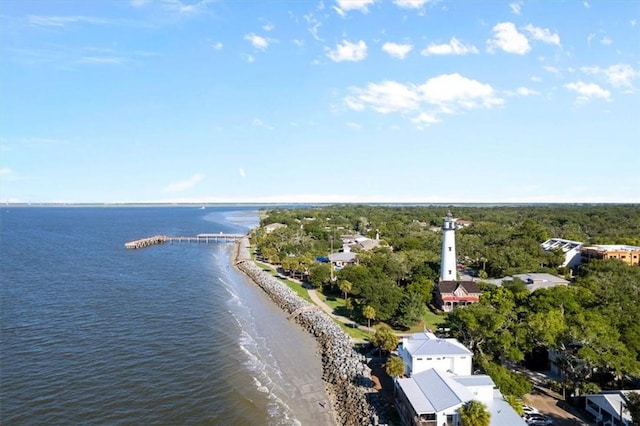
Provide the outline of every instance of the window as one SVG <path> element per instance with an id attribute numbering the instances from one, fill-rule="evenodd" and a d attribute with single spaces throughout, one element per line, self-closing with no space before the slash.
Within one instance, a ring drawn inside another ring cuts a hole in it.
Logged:
<path id="1" fill-rule="evenodd" d="M 448 274 L 451 275 L 452 274 L 452 270 L 448 270 Z"/>
<path id="2" fill-rule="evenodd" d="M 420 361 L 424 360 L 422 359 L 424 358 L 418 358 L 415 360 Z"/>
<path id="3" fill-rule="evenodd" d="M 428 357 L 430 358 L 425 358 L 428 360 L 432 360 L 432 358 Z"/>
<path id="4" fill-rule="evenodd" d="M 449 252 L 453 251 L 452 250 L 452 248 L 450 245 L 448 248 Z"/>

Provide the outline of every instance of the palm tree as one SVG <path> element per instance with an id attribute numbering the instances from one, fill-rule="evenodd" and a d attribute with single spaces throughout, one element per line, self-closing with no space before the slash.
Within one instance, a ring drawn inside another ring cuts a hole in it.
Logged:
<path id="1" fill-rule="evenodd" d="M 340 290 L 344 293 L 344 298 L 346 302 L 347 299 L 347 294 L 351 291 L 352 287 L 352 283 L 347 280 L 342 280 L 339 285 Z"/>
<path id="2" fill-rule="evenodd" d="M 370 325 L 372 319 L 375 319 L 376 315 L 376 311 L 375 310 L 372 306 L 368 305 L 364 307 L 362 312 L 364 317 L 367 318 L 368 322 L 368 326 L 370 329 L 371 325 L 371 323 Z"/>
<path id="3" fill-rule="evenodd" d="M 489 426 L 491 416 L 486 406 L 482 402 L 475 400 L 470 400 L 462 406 L 459 410 L 460 419 L 463 426 Z"/>

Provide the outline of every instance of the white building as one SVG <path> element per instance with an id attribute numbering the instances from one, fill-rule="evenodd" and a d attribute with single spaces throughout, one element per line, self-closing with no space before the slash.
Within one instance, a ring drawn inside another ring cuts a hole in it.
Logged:
<path id="1" fill-rule="evenodd" d="M 526 426 L 525 422 L 510 405 L 506 402 L 490 377 L 486 375 L 458 376 L 439 369 L 430 369 L 416 374 L 409 378 L 401 378 L 396 380 L 396 406 L 404 424 L 412 426 L 460 426 L 459 410 L 462 405 L 471 400 L 477 400 L 485 404 L 491 416 L 490 421 L 490 426 Z"/>
<path id="2" fill-rule="evenodd" d="M 640 390 L 620 390 L 618 391 L 603 391 L 598 394 L 586 395 L 586 410 L 593 415 L 598 423 L 607 426 L 633 426 L 631 415 L 623 406 L 628 402 L 627 395 L 632 392 L 640 393 Z M 619 422 L 622 415 L 622 423 Z"/>
<path id="3" fill-rule="evenodd" d="M 584 243 L 558 238 L 551 238 L 540 245 L 545 251 L 549 251 L 557 249 L 561 249 L 565 256 L 565 260 L 561 266 L 574 269 L 581 264 L 581 249 Z"/>
<path id="4" fill-rule="evenodd" d="M 433 333 L 427 332 L 413 333 L 410 337 L 403 337 L 402 341 L 399 345 L 397 350 L 405 365 L 405 374 L 409 376 L 419 373 L 426 370 L 436 368 L 445 371 L 449 371 L 454 374 L 463 376 L 472 374 L 472 352 L 467 348 L 455 339 L 449 338 L 445 339 L 436 337 Z"/>
<path id="5" fill-rule="evenodd" d="M 397 393 L 396 405 L 404 424 L 412 426 L 460 426 L 458 411 L 461 406 L 472 399 L 484 403 L 491 415 L 491 426 L 526 426 L 525 422 L 504 399 L 490 377 L 486 375 L 472 375 L 472 352 L 454 338 L 439 338 L 429 332 L 421 332 L 403 338 L 398 348 L 398 353 L 405 365 L 405 374 L 410 377 L 396 379 L 395 385 Z"/>
<path id="6" fill-rule="evenodd" d="M 443 221 L 442 232 L 443 236 L 442 240 L 441 263 L 441 268 L 440 281 L 457 281 L 457 266 L 455 240 L 456 220 L 449 211 Z"/>

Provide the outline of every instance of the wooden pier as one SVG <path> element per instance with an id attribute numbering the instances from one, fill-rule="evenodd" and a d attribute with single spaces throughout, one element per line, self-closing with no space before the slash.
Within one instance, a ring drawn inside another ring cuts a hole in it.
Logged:
<path id="1" fill-rule="evenodd" d="M 158 235 L 125 243 L 125 248 L 130 249 L 138 249 L 147 247 L 158 244 L 169 243 L 203 243 L 205 244 L 223 242 L 234 242 L 242 238 L 246 237 L 246 234 L 230 234 L 221 233 L 217 234 L 199 234 L 195 236 L 172 236 Z"/>

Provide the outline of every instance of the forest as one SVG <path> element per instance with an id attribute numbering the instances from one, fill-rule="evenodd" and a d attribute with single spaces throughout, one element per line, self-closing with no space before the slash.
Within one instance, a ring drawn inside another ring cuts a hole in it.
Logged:
<path id="1" fill-rule="evenodd" d="M 552 237 L 581 241 L 586 244 L 623 244 L 640 246 L 640 205 L 422 206 L 330 205 L 317 207 L 277 208 L 262 212 L 261 227 L 253 231 L 251 240 L 264 260 L 326 292 L 343 293 L 351 315 L 366 324 L 370 320 L 386 323 L 398 330 L 406 330 L 420 322 L 427 308 L 432 309 L 433 290 L 439 276 L 441 241 L 440 227 L 444 216 L 449 212 L 469 225 L 456 231 L 457 258 L 462 267 L 474 270 L 480 278 L 498 278 L 524 272 L 547 272 L 564 276 L 572 281 L 571 285 L 537 290 L 531 294 L 521 282 L 499 287 L 489 284 L 482 285 L 483 294 L 478 304 L 455 310 L 446 319 L 449 332 L 475 352 L 474 362 L 493 377 L 505 394 L 519 396 L 528 391 L 527 386 L 506 368 L 514 363 L 528 361 L 534 364 L 549 352 L 565 378 L 560 385 L 574 395 L 600 388 L 621 387 L 626 379 L 640 374 L 640 269 L 614 260 L 592 262 L 573 271 L 561 267 L 563 256 L 561 252 L 545 252 L 539 244 Z M 335 272 L 317 259 L 339 251 L 342 245 L 341 236 L 355 233 L 381 240 L 378 247 L 357 253 L 358 263 Z M 286 225 L 269 232 L 263 227 L 274 222 Z"/>

